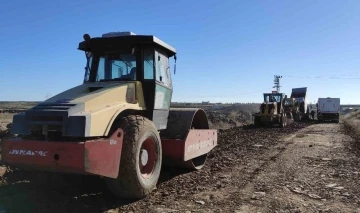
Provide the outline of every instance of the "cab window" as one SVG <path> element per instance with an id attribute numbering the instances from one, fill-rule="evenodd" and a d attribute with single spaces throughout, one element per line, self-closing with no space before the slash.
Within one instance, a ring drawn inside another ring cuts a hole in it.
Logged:
<path id="1" fill-rule="evenodd" d="M 156 51 L 155 53 L 156 67 L 156 81 L 162 83 L 164 86 L 171 87 L 172 85 L 171 79 L 169 62 L 168 57 L 160 52 Z"/>
<path id="2" fill-rule="evenodd" d="M 144 50 L 144 79 L 148 80 L 150 79 L 154 79 L 154 51 L 152 50 Z"/>

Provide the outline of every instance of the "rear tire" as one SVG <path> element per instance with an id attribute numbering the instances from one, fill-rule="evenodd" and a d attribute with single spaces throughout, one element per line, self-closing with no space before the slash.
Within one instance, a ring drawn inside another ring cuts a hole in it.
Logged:
<path id="1" fill-rule="evenodd" d="M 119 198 L 132 199 L 139 199 L 145 197 L 155 189 L 159 178 L 162 164 L 162 155 L 161 140 L 156 127 L 149 119 L 138 115 L 130 115 L 120 119 L 113 127 L 113 131 L 118 128 L 124 129 L 124 137 L 119 171 L 119 175 L 117 179 L 107 178 L 105 180 L 108 187 L 113 194 Z"/>

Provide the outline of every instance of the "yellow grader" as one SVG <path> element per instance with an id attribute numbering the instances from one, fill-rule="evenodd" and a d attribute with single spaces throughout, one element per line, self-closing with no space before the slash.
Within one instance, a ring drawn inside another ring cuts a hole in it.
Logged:
<path id="1" fill-rule="evenodd" d="M 260 105 L 260 112 L 256 113 L 253 114 L 254 125 L 256 126 L 267 125 L 271 125 L 278 124 L 280 128 L 281 127 L 284 128 L 285 127 L 293 121 L 292 113 L 285 110 L 285 105 L 287 98 L 287 96 L 283 93 L 265 93 L 263 94 L 264 98 L 264 102 Z"/>
<path id="2" fill-rule="evenodd" d="M 111 32 L 92 39 L 88 34 L 83 35 L 84 41 L 79 43 L 78 49 L 85 52 L 86 60 L 85 75 L 83 83 L 54 96 L 25 111 L 14 115 L 11 131 L 16 137 L 3 140 L 1 147 L 3 163 L 20 168 L 53 173 L 71 173 L 102 176 L 111 191 L 120 198 L 141 198 L 147 196 L 155 188 L 163 165 L 199 170 L 204 166 L 208 154 L 217 144 L 217 130 L 209 128 L 207 117 L 203 109 L 192 109 L 170 108 L 173 89 L 169 62 L 169 58 L 174 56 L 176 66 L 176 50 L 153 35 L 136 35 L 131 32 Z"/>

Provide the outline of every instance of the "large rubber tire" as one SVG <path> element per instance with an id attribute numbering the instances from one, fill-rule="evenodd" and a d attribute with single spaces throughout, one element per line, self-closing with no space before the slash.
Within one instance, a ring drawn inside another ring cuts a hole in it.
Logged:
<path id="1" fill-rule="evenodd" d="M 120 128 L 124 130 L 124 135 L 122 151 L 119 171 L 119 175 L 117 179 L 107 178 L 105 180 L 108 187 L 113 194 L 119 198 L 126 199 L 138 199 L 146 197 L 149 194 L 155 189 L 159 178 L 162 164 L 162 155 L 161 140 L 156 127 L 149 119 L 138 115 L 130 115 L 120 119 L 115 125 L 114 123 L 113 132 L 116 128 Z M 141 157 L 142 157 L 141 153 L 147 153 L 147 160 L 143 163 Z M 143 151 L 145 148 L 146 152 Z"/>

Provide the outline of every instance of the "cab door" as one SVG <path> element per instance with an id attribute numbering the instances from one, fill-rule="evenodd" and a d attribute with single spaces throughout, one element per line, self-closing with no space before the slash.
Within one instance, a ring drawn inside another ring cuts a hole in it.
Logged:
<path id="1" fill-rule="evenodd" d="M 159 130 L 167 128 L 167 123 L 172 95 L 172 82 L 169 62 L 169 58 L 166 54 L 159 51 L 155 51 L 155 58 L 154 56 L 155 61 L 154 66 L 155 64 L 155 87 L 154 102 L 153 121 Z"/>

